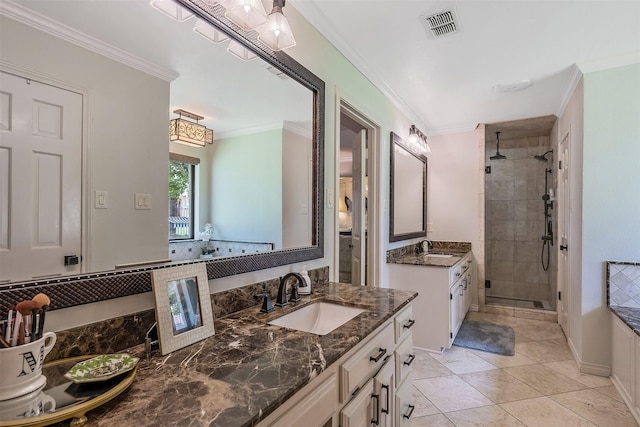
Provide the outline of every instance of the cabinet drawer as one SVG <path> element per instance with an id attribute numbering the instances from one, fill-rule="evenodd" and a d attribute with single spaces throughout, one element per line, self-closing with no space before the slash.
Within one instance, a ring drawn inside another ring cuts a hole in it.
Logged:
<path id="1" fill-rule="evenodd" d="M 451 267 L 449 273 L 450 273 L 449 284 L 453 284 L 459 280 L 471 267 L 467 260 L 471 259 L 467 256 L 460 261 L 455 265 Z"/>
<path id="2" fill-rule="evenodd" d="M 413 327 L 415 323 L 415 319 L 413 315 L 412 305 L 409 305 L 400 313 L 396 316 L 394 320 L 395 334 L 395 342 L 399 343 L 407 336 L 412 334 Z"/>
<path id="3" fill-rule="evenodd" d="M 412 381 L 405 381 L 396 391 L 395 402 L 396 406 L 395 410 L 396 414 L 396 421 L 395 425 L 398 427 L 410 427 L 412 423 L 413 412 L 415 408 L 412 397 Z"/>
<path id="4" fill-rule="evenodd" d="M 398 386 L 408 377 L 415 359 L 415 353 L 413 347 L 413 341 L 412 336 L 408 336 L 398 347 L 395 352 L 396 380 L 396 385 Z"/>
<path id="5" fill-rule="evenodd" d="M 329 378 L 298 402 L 283 415 L 270 425 L 273 426 L 295 426 L 299 425 L 322 426 L 329 419 L 336 410 L 338 406 L 338 382 L 336 374 L 332 374 Z"/>
<path id="6" fill-rule="evenodd" d="M 382 366 L 387 355 L 391 355 L 394 349 L 394 328 L 392 323 L 389 323 L 347 361 L 340 366 L 341 386 L 341 402 L 345 402 L 360 385 L 368 378 L 372 377 L 375 372 Z"/>

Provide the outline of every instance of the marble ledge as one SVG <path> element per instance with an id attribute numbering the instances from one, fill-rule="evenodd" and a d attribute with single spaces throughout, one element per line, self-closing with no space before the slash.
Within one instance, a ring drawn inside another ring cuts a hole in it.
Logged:
<path id="1" fill-rule="evenodd" d="M 471 251 L 471 244 L 466 242 L 437 242 L 432 242 L 432 246 L 427 254 L 421 253 L 416 255 L 416 249 L 420 248 L 420 243 L 415 244 L 392 250 L 387 251 L 387 263 L 403 264 L 440 267 L 448 268 L 453 266 L 458 263 L 461 259 Z M 429 255 L 439 255 L 443 254 L 452 255 L 450 258 L 430 257 Z"/>
<path id="2" fill-rule="evenodd" d="M 139 426 L 182 425 L 187 419 L 190 426 L 254 426 L 415 298 L 418 293 L 389 289 L 365 287 L 334 283 L 315 286 L 313 295 L 268 314 L 259 313 L 259 304 L 215 320 L 215 336 L 164 356 L 155 353 L 148 362 L 144 357 L 139 363 L 137 377 L 129 390 L 114 400 L 87 414 L 92 426 L 133 425 Z M 325 336 L 321 336 L 267 325 L 269 321 L 314 300 L 319 300 L 365 308 L 365 312 Z M 143 346 L 137 346 L 129 351 L 139 355 Z"/>
<path id="3" fill-rule="evenodd" d="M 636 335 L 640 336 L 640 308 L 619 306 L 609 306 L 610 310 L 628 326 L 634 331 Z"/>

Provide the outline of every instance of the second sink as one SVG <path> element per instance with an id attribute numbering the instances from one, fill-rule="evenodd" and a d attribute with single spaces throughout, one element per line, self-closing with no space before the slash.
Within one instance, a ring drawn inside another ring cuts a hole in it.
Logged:
<path id="1" fill-rule="evenodd" d="M 279 326 L 311 333 L 324 336 L 366 310 L 354 307 L 338 305 L 325 302 L 315 302 L 302 308 L 268 322 L 269 325 Z"/>

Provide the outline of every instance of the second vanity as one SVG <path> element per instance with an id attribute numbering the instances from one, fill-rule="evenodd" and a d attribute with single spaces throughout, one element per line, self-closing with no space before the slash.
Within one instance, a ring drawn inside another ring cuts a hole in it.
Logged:
<path id="1" fill-rule="evenodd" d="M 142 357 L 138 365 L 136 378 L 128 391 L 114 400 L 87 414 L 91 426 L 133 425 L 144 426 L 182 425 L 197 426 L 264 426 L 275 425 L 344 426 L 362 425 L 380 420 L 381 425 L 409 425 L 412 411 L 410 369 L 414 358 L 412 336 L 414 320 L 411 301 L 417 296 L 414 292 L 330 283 L 316 286 L 313 295 L 266 314 L 259 312 L 259 306 L 248 308 L 215 320 L 215 336 L 164 356 L 155 353 L 146 361 L 142 345 L 129 350 Z M 356 307 L 366 310 L 327 335 L 318 335 L 266 324 L 277 318 L 316 301 Z"/>
<path id="2" fill-rule="evenodd" d="M 413 303 L 416 322 L 421 325 L 429 325 L 429 328 L 421 328 L 414 333 L 414 345 L 419 348 L 439 353 L 450 348 L 471 305 L 473 286 L 475 282 L 475 266 L 469 244 L 462 243 L 449 246 L 439 245 L 436 250 L 425 253 L 415 253 L 412 247 L 399 254 L 395 254 L 388 258 L 389 277 L 398 288 L 419 293 L 418 298 Z"/>

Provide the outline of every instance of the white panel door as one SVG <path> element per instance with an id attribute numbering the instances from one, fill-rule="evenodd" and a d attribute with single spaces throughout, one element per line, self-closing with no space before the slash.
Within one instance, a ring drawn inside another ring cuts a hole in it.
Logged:
<path id="1" fill-rule="evenodd" d="M 81 172 L 82 150 L 82 95 L 7 73 L 0 72 L 0 282 L 25 280 L 80 272 L 80 264 L 64 266 L 65 255 L 81 255 Z"/>
<path id="2" fill-rule="evenodd" d="M 366 172 L 366 131 L 362 129 L 354 139 L 353 146 L 353 174 L 353 185 L 352 189 L 353 199 L 352 224 L 352 279 L 351 283 L 355 285 L 364 285 L 365 277 L 366 242 L 365 217 L 366 212 L 365 207 L 365 181 L 364 176 Z"/>
<path id="3" fill-rule="evenodd" d="M 570 288 L 569 284 L 568 235 L 571 204 L 570 198 L 569 171 L 570 149 L 570 132 L 568 132 L 561 141 L 559 147 L 560 154 L 558 178 L 558 195 L 557 199 L 558 207 L 558 233 L 560 237 L 560 249 L 558 257 L 558 296 L 559 300 L 557 302 L 558 322 L 563 329 L 566 336 L 569 336 L 569 312 Z"/>

